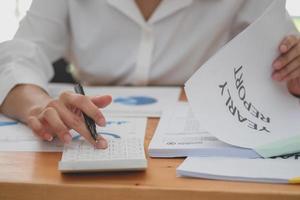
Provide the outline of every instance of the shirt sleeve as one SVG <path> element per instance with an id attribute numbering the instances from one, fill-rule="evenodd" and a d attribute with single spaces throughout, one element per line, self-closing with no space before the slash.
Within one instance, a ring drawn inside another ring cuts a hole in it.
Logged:
<path id="1" fill-rule="evenodd" d="M 238 34 L 242 31 L 249 25 L 254 22 L 257 18 L 261 16 L 263 13 L 273 1 L 274 0 L 244 0 L 243 4 L 241 6 L 239 11 L 236 15 L 231 31 L 231 38 L 235 37 Z M 286 10 L 286 17 L 288 29 L 290 29 L 290 34 L 299 34 L 299 33 L 293 23 L 292 19 Z"/>
<path id="2" fill-rule="evenodd" d="M 235 37 L 238 34 L 242 31 L 259 17 L 261 16 L 266 9 L 273 1 L 274 0 L 244 0 L 244 1 L 235 17 L 234 21 L 231 28 L 231 38 Z"/>
<path id="3" fill-rule="evenodd" d="M 52 63 L 65 55 L 68 45 L 68 13 L 67 0 L 34 0 L 25 18 L 21 21 L 19 29 L 12 40 L 4 42 L 0 44 L 0 106 L 9 92 L 14 86 L 20 84 L 33 84 L 38 86 L 47 91 L 47 84 L 54 74 Z"/>

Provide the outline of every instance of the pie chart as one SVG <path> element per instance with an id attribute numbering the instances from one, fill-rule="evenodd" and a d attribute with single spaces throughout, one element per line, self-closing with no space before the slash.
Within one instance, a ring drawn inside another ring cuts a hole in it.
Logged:
<path id="1" fill-rule="evenodd" d="M 153 98 L 154 97 L 142 96 L 130 96 L 128 97 L 119 97 L 115 99 L 114 98 L 114 103 L 125 105 L 132 106 L 137 106 L 148 105 L 153 104 L 157 102 L 157 99 Z"/>

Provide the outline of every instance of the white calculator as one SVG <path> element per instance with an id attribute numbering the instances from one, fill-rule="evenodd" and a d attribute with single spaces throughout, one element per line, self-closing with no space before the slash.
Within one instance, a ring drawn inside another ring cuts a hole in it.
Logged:
<path id="1" fill-rule="evenodd" d="M 108 148 L 103 150 L 104 149 L 96 149 L 90 144 L 84 140 L 72 141 L 71 144 L 65 145 L 63 152 L 61 161 L 59 163 L 59 170 L 63 172 L 105 171 L 119 171 L 138 170 L 142 170 L 146 169 L 147 165 L 147 160 L 145 156 L 144 145 L 144 139 L 140 137 L 131 137 L 127 138 L 110 139 L 106 141 L 108 141 Z"/>

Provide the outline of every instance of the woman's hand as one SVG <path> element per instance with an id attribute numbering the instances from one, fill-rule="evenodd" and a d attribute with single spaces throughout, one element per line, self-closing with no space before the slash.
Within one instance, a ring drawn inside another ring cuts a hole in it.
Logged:
<path id="1" fill-rule="evenodd" d="M 287 83 L 288 88 L 290 92 L 291 93 L 298 96 L 300 95 L 300 37 L 296 35 L 292 35 L 285 37 L 279 46 L 279 50 L 281 54 L 273 63 L 273 68 L 274 70 L 272 76 L 273 79 L 279 81 L 286 81 Z"/>
<path id="2" fill-rule="evenodd" d="M 85 124 L 83 117 L 81 113 L 83 112 L 94 120 L 97 125 L 101 126 L 105 126 L 106 122 L 104 117 L 99 109 L 99 108 L 103 108 L 110 104 L 112 99 L 110 96 L 100 96 L 90 97 L 77 94 L 70 92 L 63 92 L 58 99 L 54 99 L 49 101 L 47 105 L 43 107 L 34 107 L 30 110 L 29 115 L 26 121 L 29 127 L 33 130 L 36 135 L 45 140 L 50 141 L 56 136 L 65 143 L 71 143 L 72 137 L 69 131 L 73 129 L 82 135 L 83 137 L 97 148 L 107 148 L 107 141 L 102 137 L 100 135 L 97 144 L 92 137 Z"/>

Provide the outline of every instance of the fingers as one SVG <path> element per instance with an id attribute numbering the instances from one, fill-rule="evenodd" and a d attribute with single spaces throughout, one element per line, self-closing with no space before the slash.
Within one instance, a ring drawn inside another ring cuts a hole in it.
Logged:
<path id="1" fill-rule="evenodd" d="M 57 101 L 53 101 L 47 105 L 50 107 L 53 107 L 58 112 L 59 116 L 69 129 L 70 128 L 76 130 L 82 124 L 82 120 L 80 116 L 77 114 L 78 110 L 76 110 L 73 112 L 65 106 L 62 102 Z"/>
<path id="2" fill-rule="evenodd" d="M 97 148 L 105 148 L 107 147 L 106 142 L 104 138 L 99 138 L 102 140 L 98 143 L 96 143 L 96 142 L 92 137 L 84 122 L 82 118 L 82 116 L 77 114 L 78 110 L 77 108 L 73 109 L 73 111 L 67 108 L 67 107 L 64 103 L 60 101 L 54 100 L 48 104 L 48 108 L 49 107 L 55 108 L 55 110 L 58 114 L 58 115 L 61 119 L 67 128 L 73 129 L 79 133 L 88 141 Z M 64 136 L 62 136 L 58 137 L 62 140 L 67 143 L 71 141 L 72 138 L 67 135 L 58 133 L 59 134 Z M 63 125 L 58 125 L 61 127 L 56 130 L 53 131 L 57 132 L 61 131 L 61 133 L 64 133 L 64 129 Z M 53 119 L 52 123 L 58 123 L 60 123 L 54 120 Z M 48 112 L 47 116 L 48 116 L 53 113 Z M 53 126 L 53 124 L 49 125 Z"/>
<path id="3" fill-rule="evenodd" d="M 106 148 L 106 146 L 103 146 L 103 142 L 99 143 L 98 140 L 96 142 L 94 139 L 91 135 L 91 134 L 87 128 L 84 123 L 81 123 L 81 125 L 76 127 L 77 128 L 73 130 L 75 130 L 79 133 L 80 133 L 82 137 L 83 137 L 96 148 Z M 100 138 L 99 138 L 100 141 L 100 139 L 102 140 L 106 140 L 103 138 L 104 139 Z"/>
<path id="4" fill-rule="evenodd" d="M 107 148 L 107 142 L 103 137 L 99 136 L 97 142 L 92 138 L 91 134 L 86 126 L 81 113 L 83 112 L 94 120 L 98 124 L 101 126 L 105 126 L 105 121 L 104 117 L 98 108 L 102 108 L 106 106 L 111 102 L 111 96 L 93 97 L 91 98 L 89 97 L 69 92 L 66 92 L 60 95 L 59 99 L 53 100 L 49 102 L 45 108 L 39 109 L 37 113 L 35 108 L 31 113 L 27 123 L 36 135 L 46 140 L 51 141 L 56 134 L 60 140 L 66 143 L 71 143 L 72 137 L 69 131 L 71 129 L 73 129 L 82 135 L 83 137 L 97 148 Z"/>
<path id="5" fill-rule="evenodd" d="M 106 149 L 108 146 L 108 144 L 105 138 L 100 135 L 98 135 L 97 140 L 97 142 L 95 146 L 96 146 L 96 148 L 102 149 Z"/>
<path id="6" fill-rule="evenodd" d="M 294 46 L 288 52 L 283 54 L 273 62 L 273 67 L 275 70 L 279 70 L 283 68 L 292 61 L 299 56 L 300 56 L 300 42 Z"/>
<path id="7" fill-rule="evenodd" d="M 80 133 L 83 137 L 97 148 L 107 148 L 107 143 L 105 139 L 101 136 L 97 137 L 97 141 L 94 140 L 82 119 L 82 116 L 80 117 L 73 112 L 70 111 L 67 107 L 67 105 L 71 105 L 75 110 L 76 113 L 79 110 L 83 112 L 94 120 L 98 124 L 101 126 L 105 126 L 105 119 L 101 112 L 100 112 L 99 108 L 103 108 L 110 104 L 112 100 L 111 96 L 108 95 L 104 96 L 89 97 L 77 94 L 71 93 L 63 93 L 60 97 L 62 104 L 55 105 L 60 108 L 56 110 L 58 110 L 62 118 L 66 123 L 69 127 Z"/>
<path id="8" fill-rule="evenodd" d="M 279 58 L 274 61 L 273 65 L 274 71 L 272 75 L 272 79 L 279 81 L 286 81 L 287 83 L 287 87 L 290 93 L 298 96 L 300 93 L 300 38 L 296 36 L 290 36 L 283 40 L 283 41 L 279 49 L 282 54 Z"/>
<path id="9" fill-rule="evenodd" d="M 105 126 L 106 122 L 104 117 L 103 115 L 95 104 L 91 101 L 89 97 L 77 94 L 71 93 L 63 93 L 60 97 L 60 98 L 64 104 L 69 105 L 76 108 L 80 110 L 93 119 L 97 124 L 101 126 Z"/>
<path id="10" fill-rule="evenodd" d="M 283 81 L 290 80 L 291 76 L 292 77 L 296 78 L 298 74 L 298 76 L 300 76 L 298 72 L 300 68 L 300 55 L 299 57 L 295 59 L 287 65 L 282 69 L 274 72 L 272 76 L 274 80 Z"/>
<path id="11" fill-rule="evenodd" d="M 298 36 L 294 35 L 290 35 L 290 36 L 285 37 L 281 43 L 279 47 L 280 54 L 281 53 L 285 53 L 287 52 L 297 44 L 299 39 Z"/>
<path id="12" fill-rule="evenodd" d="M 298 68 L 286 76 L 283 80 L 285 81 L 289 81 L 300 77 L 300 68 Z"/>
<path id="13" fill-rule="evenodd" d="M 274 70 L 272 76 L 273 79 L 279 81 L 284 81 L 289 80 L 293 77 L 294 78 L 296 78 L 300 76 L 298 72 L 300 67 L 300 39 L 298 36 L 294 35 L 290 35 L 285 38 L 281 43 L 279 47 L 279 50 L 281 54 L 273 63 L 273 68 Z"/>
<path id="14" fill-rule="evenodd" d="M 53 136 L 52 134 L 47 132 L 44 128 L 40 121 L 36 118 L 36 117 L 33 116 L 29 117 L 28 122 L 27 122 L 29 127 L 30 127 L 37 136 L 43 139 L 48 141 L 52 141 L 53 140 Z"/>
<path id="15" fill-rule="evenodd" d="M 112 97 L 110 95 L 107 95 L 103 96 L 99 96 L 91 97 L 91 101 L 99 108 L 104 108 L 109 105 L 112 101 Z"/>
<path id="16" fill-rule="evenodd" d="M 67 127 L 61 119 L 59 115 L 56 110 L 52 107 L 47 107 L 43 112 L 41 117 L 43 121 L 47 122 L 47 125 L 52 128 L 51 129 L 59 138 L 62 141 L 66 143 L 70 143 L 72 139 L 72 137 L 70 133 L 69 134 L 69 130 Z"/>

